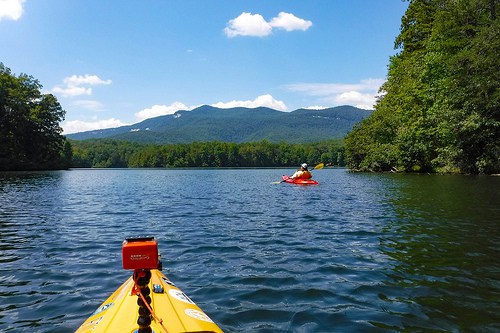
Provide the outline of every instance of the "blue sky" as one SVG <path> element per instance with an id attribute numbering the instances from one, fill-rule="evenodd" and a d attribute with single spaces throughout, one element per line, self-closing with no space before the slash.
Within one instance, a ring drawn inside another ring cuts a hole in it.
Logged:
<path id="1" fill-rule="evenodd" d="M 322 108 L 347 104 L 370 109 L 380 86 L 386 76 L 389 57 L 395 54 L 394 41 L 399 32 L 401 18 L 409 3 L 398 0 L 180 0 L 0 0 L 0 61 L 16 75 L 26 73 L 39 80 L 45 92 L 55 94 L 66 112 L 66 120 L 61 124 L 65 134 L 87 130 L 132 124 L 151 117 L 172 113 L 180 109 L 187 110 L 206 104 L 224 108 L 238 106 L 254 107 L 265 106 L 282 111 L 291 111 L 301 108 Z"/>

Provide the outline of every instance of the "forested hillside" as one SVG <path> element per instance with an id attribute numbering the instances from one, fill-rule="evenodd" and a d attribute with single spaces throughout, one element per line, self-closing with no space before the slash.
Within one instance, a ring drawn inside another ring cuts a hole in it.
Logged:
<path id="1" fill-rule="evenodd" d="M 400 52 L 390 59 L 387 82 L 381 87 L 385 94 L 378 102 L 372 115 L 360 123 L 346 138 L 346 154 L 349 167 L 358 170 L 384 171 L 389 170 L 429 172 L 454 172 L 480 174 L 500 173 L 500 109 L 499 105 L 500 61 L 500 30 L 497 16 L 498 0 L 411 0 L 406 13 L 402 19 L 401 31 L 396 40 L 396 47 Z"/>
<path id="2" fill-rule="evenodd" d="M 70 166 L 71 154 L 71 146 L 61 134 L 62 130 L 58 123 L 64 119 L 65 112 L 54 95 L 41 93 L 42 85 L 32 77 L 24 74 L 15 77 L 9 69 L 0 62 L 0 170 L 33 170 L 66 168 Z"/>
<path id="3" fill-rule="evenodd" d="M 172 115 L 167 115 L 148 119 L 134 125 L 69 134 L 68 138 L 78 140 L 105 138 L 144 143 L 167 144 L 216 141 L 241 143 L 265 140 L 276 143 L 284 141 L 292 143 L 317 142 L 335 138 L 339 139 L 344 137 L 353 127 L 357 123 L 369 116 L 371 111 L 361 109 L 351 106 L 342 106 L 319 110 L 311 110 L 301 109 L 290 112 L 283 112 L 264 107 L 254 108 L 247 108 L 241 107 L 225 109 L 205 105 L 190 111 L 179 111 Z"/>

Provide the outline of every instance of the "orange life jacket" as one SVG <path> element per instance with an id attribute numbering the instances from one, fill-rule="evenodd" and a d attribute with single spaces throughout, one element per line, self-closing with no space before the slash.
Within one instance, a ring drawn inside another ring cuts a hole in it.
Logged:
<path id="1" fill-rule="evenodd" d="M 296 178 L 301 179 L 308 179 L 312 178 L 312 176 L 311 172 L 310 172 L 306 170 L 304 171 L 303 171 L 301 175 L 298 177 Z"/>

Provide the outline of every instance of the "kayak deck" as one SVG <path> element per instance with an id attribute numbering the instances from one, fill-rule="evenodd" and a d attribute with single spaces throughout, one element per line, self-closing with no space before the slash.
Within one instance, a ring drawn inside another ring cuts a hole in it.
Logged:
<path id="1" fill-rule="evenodd" d="M 151 307 L 158 318 L 162 320 L 162 324 L 157 320 L 153 318 L 150 326 L 155 333 L 166 332 L 170 333 L 179 332 L 221 332 L 223 331 L 186 295 L 169 280 L 158 269 L 152 269 L 149 285 L 151 301 Z M 136 332 L 138 328 L 137 320 L 139 316 L 137 302 L 139 297 L 131 292 L 135 284 L 131 276 L 80 326 L 76 333 L 93 332 Z"/>
<path id="2" fill-rule="evenodd" d="M 314 180 L 310 179 L 293 179 L 286 175 L 285 175 L 283 176 L 282 177 L 282 181 L 287 183 L 301 185 L 318 185 L 318 182 Z"/>

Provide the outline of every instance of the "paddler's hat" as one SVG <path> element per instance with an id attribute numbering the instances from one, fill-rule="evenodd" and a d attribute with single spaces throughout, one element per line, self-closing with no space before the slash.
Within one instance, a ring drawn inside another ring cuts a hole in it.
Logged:
<path id="1" fill-rule="evenodd" d="M 307 170 L 308 169 L 308 165 L 306 163 L 302 163 L 301 166 L 303 168 Z"/>

